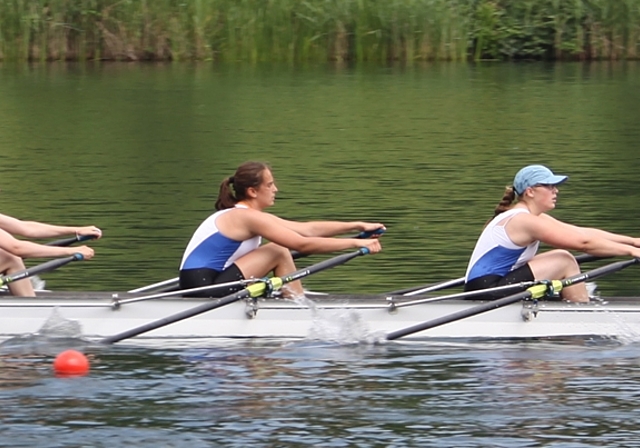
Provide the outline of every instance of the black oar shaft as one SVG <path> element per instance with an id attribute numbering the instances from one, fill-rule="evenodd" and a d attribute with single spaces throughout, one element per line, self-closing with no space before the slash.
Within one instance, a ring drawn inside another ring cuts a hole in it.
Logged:
<path id="1" fill-rule="evenodd" d="M 242 290 L 214 301 L 208 302 L 172 315 L 143 325 L 110 337 L 104 338 L 100 342 L 104 344 L 112 344 L 165 326 L 218 308 L 249 297 L 258 297 L 264 294 L 267 288 L 266 281 L 259 281 Z M 284 284 L 300 279 L 306 276 L 344 263 L 358 256 L 369 253 L 368 249 L 362 248 L 356 252 L 340 255 L 292 273 L 283 277 L 275 277 L 269 280 L 277 290 Z"/>
<path id="2" fill-rule="evenodd" d="M 621 270 L 640 261 L 639 259 L 635 258 L 630 260 L 615 262 L 568 278 L 560 281 L 554 281 L 550 285 L 543 283 L 533 286 L 525 291 L 499 299 L 495 300 L 472 307 L 434 319 L 402 329 L 390 332 L 386 336 L 386 340 L 394 340 L 412 334 L 460 320 L 531 298 L 542 298 L 549 290 L 550 286 L 556 287 L 558 292 L 566 287 Z"/>
<path id="3" fill-rule="evenodd" d="M 411 287 L 386 293 L 388 295 L 404 295 L 409 296 L 422 294 L 456 287 L 464 285 L 465 281 L 465 277 L 461 277 L 453 280 L 446 280 L 424 285 Z M 582 254 L 575 257 L 579 264 L 594 261 L 603 260 L 612 257 L 602 257 L 586 254 Z"/>
<path id="4" fill-rule="evenodd" d="M 246 288 L 241 291 L 212 302 L 207 302 L 200 305 L 170 316 L 163 318 L 157 320 L 103 339 L 100 342 L 104 344 L 113 344 L 120 341 L 134 337 L 139 335 L 168 325 L 203 313 L 229 304 L 250 296 L 249 292 Z"/>
<path id="5" fill-rule="evenodd" d="M 452 322 L 460 320 L 517 302 L 523 300 L 530 298 L 532 294 L 529 290 L 517 294 L 469 308 L 444 316 L 409 327 L 399 330 L 391 332 L 386 335 L 386 340 L 393 340 L 415 333 L 443 325 Z"/>
<path id="6" fill-rule="evenodd" d="M 74 260 L 82 260 L 83 256 L 78 253 L 72 256 L 48 261 L 39 265 L 34 266 L 18 272 L 16 273 L 0 277 L 0 286 L 26 278 L 35 275 L 54 270 Z"/>

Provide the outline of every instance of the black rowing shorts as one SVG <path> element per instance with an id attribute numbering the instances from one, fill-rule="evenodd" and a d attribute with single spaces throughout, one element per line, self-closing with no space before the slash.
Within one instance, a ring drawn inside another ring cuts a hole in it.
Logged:
<path id="1" fill-rule="evenodd" d="M 188 289 L 224 283 L 241 281 L 245 279 L 242 273 L 235 263 L 228 267 L 228 268 L 221 272 L 207 268 L 189 269 L 181 270 L 179 275 L 180 289 Z M 214 298 L 223 297 L 238 291 L 244 289 L 245 285 L 239 284 L 238 285 L 230 286 L 186 294 L 185 297 L 203 297 Z"/>
<path id="2" fill-rule="evenodd" d="M 507 285 L 533 281 L 535 279 L 528 263 L 512 271 L 502 277 L 498 275 L 488 275 L 476 278 L 466 283 L 464 287 L 464 291 L 474 291 Z M 497 299 L 520 292 L 525 289 L 513 288 L 471 297 L 467 299 L 474 300 L 493 300 Z"/>

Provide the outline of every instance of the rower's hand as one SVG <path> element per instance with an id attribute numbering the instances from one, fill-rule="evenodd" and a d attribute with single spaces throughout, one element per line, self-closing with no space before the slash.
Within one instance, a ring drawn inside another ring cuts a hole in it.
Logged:
<path id="1" fill-rule="evenodd" d="M 380 241 L 376 238 L 373 238 L 364 240 L 360 239 L 356 239 L 352 240 L 356 243 L 355 246 L 359 248 L 362 247 L 367 248 L 371 254 L 377 253 L 381 251 L 382 247 Z"/>
<path id="2" fill-rule="evenodd" d="M 379 238 L 386 231 L 386 227 L 381 223 L 374 223 L 362 222 L 362 233 L 370 233 L 369 238 Z"/>
<path id="3" fill-rule="evenodd" d="M 88 246 L 77 246 L 79 247 L 70 248 L 71 252 L 72 251 L 71 255 L 75 254 L 76 253 L 80 253 L 83 257 L 86 261 L 87 260 L 91 259 L 94 255 L 94 249 Z"/>
<path id="4" fill-rule="evenodd" d="M 85 227 L 81 227 L 77 229 L 77 234 L 81 236 L 91 236 L 97 239 L 101 238 L 102 234 L 102 230 L 95 226 L 87 226 Z"/>

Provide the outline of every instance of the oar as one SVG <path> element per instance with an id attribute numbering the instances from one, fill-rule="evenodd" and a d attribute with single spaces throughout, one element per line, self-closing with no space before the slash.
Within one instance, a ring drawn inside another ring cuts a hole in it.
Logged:
<path id="1" fill-rule="evenodd" d="M 386 295 L 396 295 L 413 296 L 456 287 L 464 285 L 465 281 L 465 276 L 456 279 L 441 281 L 429 284 L 407 288 L 386 293 Z M 612 257 L 600 257 L 587 254 L 582 254 L 575 257 L 579 264 L 594 261 L 606 259 Z"/>
<path id="2" fill-rule="evenodd" d="M 60 267 L 72 261 L 81 260 L 85 258 L 79 253 L 74 254 L 74 255 L 62 258 L 51 260 L 41 264 L 26 269 L 18 272 L 0 277 L 0 286 L 6 285 L 13 282 L 38 274 L 51 271 Z"/>
<path id="3" fill-rule="evenodd" d="M 543 297 L 549 293 L 560 292 L 563 288 L 608 274 L 619 271 L 629 266 L 640 262 L 639 258 L 629 260 L 616 262 L 561 280 L 545 281 L 531 287 L 524 291 L 496 300 L 462 310 L 457 312 L 402 329 L 391 332 L 386 335 L 386 340 L 393 340 L 422 331 L 457 321 L 524 300 L 531 299 L 538 299 Z"/>
<path id="4" fill-rule="evenodd" d="M 384 234 L 386 230 L 384 228 L 380 228 L 373 231 L 363 231 L 356 235 L 348 236 L 345 238 L 367 239 L 372 237 L 375 235 L 380 235 Z M 311 255 L 307 253 L 301 253 L 297 251 L 291 251 L 294 260 Z"/>
<path id="5" fill-rule="evenodd" d="M 128 291 L 128 293 L 132 293 L 132 294 L 145 292 L 153 290 L 157 293 L 175 291 L 179 286 L 179 277 L 176 277 Z M 366 239 L 376 235 L 382 235 L 387 230 L 380 228 L 373 231 L 363 231 L 356 235 L 349 236 L 348 238 Z M 306 254 L 295 251 L 291 251 L 294 260 L 309 256 L 311 254 Z"/>
<path id="6" fill-rule="evenodd" d="M 262 280 L 252 278 L 247 280 L 241 280 L 204 286 L 181 290 L 165 291 L 142 296 L 126 298 L 121 300 L 116 298 L 113 302 L 113 308 L 116 309 L 123 305 L 137 302 L 182 295 L 186 295 L 194 293 L 198 293 L 206 291 L 211 292 L 220 289 L 239 286 L 245 287 L 250 284 L 260 281 Z"/>
<path id="7" fill-rule="evenodd" d="M 96 237 L 93 235 L 76 235 L 76 236 L 58 240 L 52 241 L 44 244 L 48 246 L 53 246 L 66 247 L 78 242 L 82 242 L 90 240 Z"/>
<path id="8" fill-rule="evenodd" d="M 360 248 L 359 250 L 351 253 L 340 255 L 292 273 L 283 277 L 273 277 L 267 280 L 258 281 L 242 290 L 214 301 L 204 303 L 195 307 L 118 334 L 102 339 L 100 342 L 104 344 L 112 344 L 147 332 L 215 309 L 238 301 L 247 298 L 254 298 L 259 297 L 269 290 L 276 290 L 281 288 L 285 284 L 302 278 L 317 272 L 343 264 L 358 256 L 368 254 L 369 250 L 366 248 Z"/>

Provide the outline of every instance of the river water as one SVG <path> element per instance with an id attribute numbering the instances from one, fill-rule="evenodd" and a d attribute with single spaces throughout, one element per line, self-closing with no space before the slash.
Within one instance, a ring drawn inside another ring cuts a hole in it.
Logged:
<path id="1" fill-rule="evenodd" d="M 212 209 L 219 182 L 246 159 L 266 160 L 273 166 L 280 191 L 273 213 L 292 219 L 361 219 L 385 222 L 384 251 L 305 279 L 307 288 L 332 292 L 377 292 L 462 276 L 476 237 L 517 170 L 528 163 L 543 163 L 571 178 L 561 189 L 556 217 L 578 224 L 638 235 L 640 108 L 640 63 L 433 64 L 411 67 L 275 67 L 217 66 L 206 64 L 0 65 L 0 179 L 4 214 L 63 224 L 96 224 L 104 229 L 104 238 L 95 243 L 96 259 L 69 265 L 43 277 L 54 289 L 130 289 L 175 276 L 181 253 L 195 227 Z M 55 378 L 50 363 L 62 346 L 31 343 L 0 347 L 0 395 L 3 405 L 0 446 L 186 446 L 555 446 L 640 446 L 636 425 L 639 385 L 636 335 L 621 341 L 464 341 L 343 345 L 311 341 L 201 341 L 129 343 L 108 349 L 83 346 L 92 359 L 92 373 L 82 378 Z M 603 294 L 636 294 L 640 283 L 635 266 L 599 282 Z"/>

